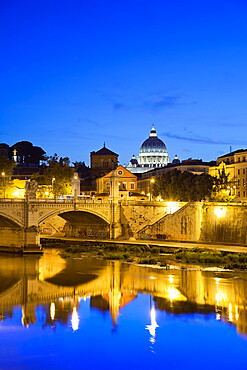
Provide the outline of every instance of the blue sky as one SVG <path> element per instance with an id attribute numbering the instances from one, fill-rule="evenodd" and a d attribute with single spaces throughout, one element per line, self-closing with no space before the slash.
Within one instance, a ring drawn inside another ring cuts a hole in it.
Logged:
<path id="1" fill-rule="evenodd" d="M 189 157 L 212 160 L 229 151 L 230 144 L 233 150 L 246 147 L 247 87 L 247 2 L 242 0 L 208 0 L 203 2 L 196 0 L 63 0 L 0 0 L 0 141 L 11 145 L 18 141 L 27 140 L 41 147 L 50 155 L 57 153 L 61 156 L 69 156 L 72 161 L 84 161 L 89 164 L 89 153 L 102 147 L 105 141 L 107 147 L 120 154 L 120 164 L 127 164 L 133 153 L 137 155 L 141 144 L 149 135 L 151 127 L 154 122 L 159 137 L 165 142 L 171 159 L 177 154 L 181 160 Z"/>

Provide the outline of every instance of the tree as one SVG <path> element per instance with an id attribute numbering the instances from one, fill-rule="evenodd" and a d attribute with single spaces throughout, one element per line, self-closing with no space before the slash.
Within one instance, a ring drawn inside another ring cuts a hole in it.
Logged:
<path id="1" fill-rule="evenodd" d="M 47 165 L 42 168 L 43 173 L 39 174 L 33 174 L 32 179 L 37 181 L 39 185 L 46 185 L 51 191 L 54 195 L 55 199 L 59 195 L 66 195 L 71 194 L 71 179 L 73 175 L 74 169 L 69 166 L 70 161 L 68 157 L 62 158 L 61 156 L 60 159 L 56 153 L 54 156 L 46 157 L 45 158 Z M 41 191 L 40 196 L 44 196 Z M 45 187 L 41 187 L 41 189 L 45 189 Z"/>
<path id="2" fill-rule="evenodd" d="M 163 174 L 165 175 L 158 176 L 154 186 L 154 196 L 159 196 L 163 199 L 167 201 L 198 201 L 210 196 L 213 188 L 214 180 L 210 175 L 204 174 L 199 175 L 195 175 L 189 172 L 182 172 L 176 169 Z"/>
<path id="3" fill-rule="evenodd" d="M 0 157 L 0 189 L 1 197 L 5 197 L 5 195 L 9 188 L 11 187 L 12 183 L 11 178 L 15 165 L 16 165 L 14 161 L 9 159 L 5 157 Z"/>

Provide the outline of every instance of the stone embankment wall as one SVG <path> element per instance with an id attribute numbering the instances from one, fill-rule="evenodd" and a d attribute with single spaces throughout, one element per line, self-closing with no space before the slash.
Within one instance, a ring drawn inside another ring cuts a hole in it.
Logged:
<path id="1" fill-rule="evenodd" d="M 154 222 L 158 220 L 167 213 L 167 205 L 163 202 L 152 202 L 151 204 L 147 201 L 129 201 L 127 202 L 121 202 L 121 211 L 120 209 L 121 215 L 120 215 L 122 230 L 122 235 L 125 237 L 130 237 L 135 235 L 140 229 L 146 225 Z"/>
<path id="2" fill-rule="evenodd" d="M 200 203 L 188 203 L 173 214 L 167 214 L 160 219 L 156 222 L 148 225 L 139 231 L 139 237 L 145 239 L 145 238 L 149 239 L 155 238 L 169 240 L 197 241 L 198 241 L 200 237 L 201 211 L 201 207 Z"/>
<path id="3" fill-rule="evenodd" d="M 230 203 L 197 202 L 193 203 L 189 203 L 177 211 L 173 214 L 167 214 L 157 221 L 143 227 L 138 233 L 139 238 L 148 239 L 156 239 L 175 240 L 210 243 L 225 243 L 247 245 L 247 205 L 238 203 Z"/>
<path id="4" fill-rule="evenodd" d="M 205 203 L 202 207 L 202 220 L 200 234 L 200 240 L 205 242 L 214 243 L 212 242 L 223 243 L 227 243 L 247 245 L 247 206 L 243 204 L 237 203 L 233 204 L 229 203 L 228 204 L 218 203 Z"/>

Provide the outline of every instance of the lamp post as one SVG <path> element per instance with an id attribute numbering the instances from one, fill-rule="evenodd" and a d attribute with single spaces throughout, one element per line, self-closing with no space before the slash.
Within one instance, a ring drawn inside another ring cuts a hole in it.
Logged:
<path id="1" fill-rule="evenodd" d="M 54 196 L 54 185 L 55 177 L 53 177 L 52 180 L 52 188 L 53 198 Z"/>
<path id="2" fill-rule="evenodd" d="M 153 190 L 153 185 L 155 182 L 156 181 L 152 178 L 150 181 L 150 202 L 152 200 Z"/>
<path id="3" fill-rule="evenodd" d="M 1 174 L 3 178 L 4 194 L 4 200 L 5 198 L 5 172 L 2 172 Z"/>

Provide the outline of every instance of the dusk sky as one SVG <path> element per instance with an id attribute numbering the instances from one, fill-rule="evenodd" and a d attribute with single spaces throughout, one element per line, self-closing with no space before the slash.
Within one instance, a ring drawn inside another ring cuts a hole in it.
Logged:
<path id="1" fill-rule="evenodd" d="M 108 148 L 118 153 L 121 164 L 127 164 L 133 154 L 138 155 L 140 145 L 148 137 L 153 123 L 159 136 L 166 144 L 171 161 L 176 153 L 181 160 L 190 157 L 210 161 L 227 152 L 231 144 L 233 150 L 246 148 L 247 88 L 247 0 L 182 0 L 34 0 L 0 0 L 0 141 L 12 145 L 18 141 L 27 140 L 41 147 L 50 155 L 68 156 L 72 161 L 84 161 L 89 165 L 89 152 L 100 149 L 105 141 Z"/>

